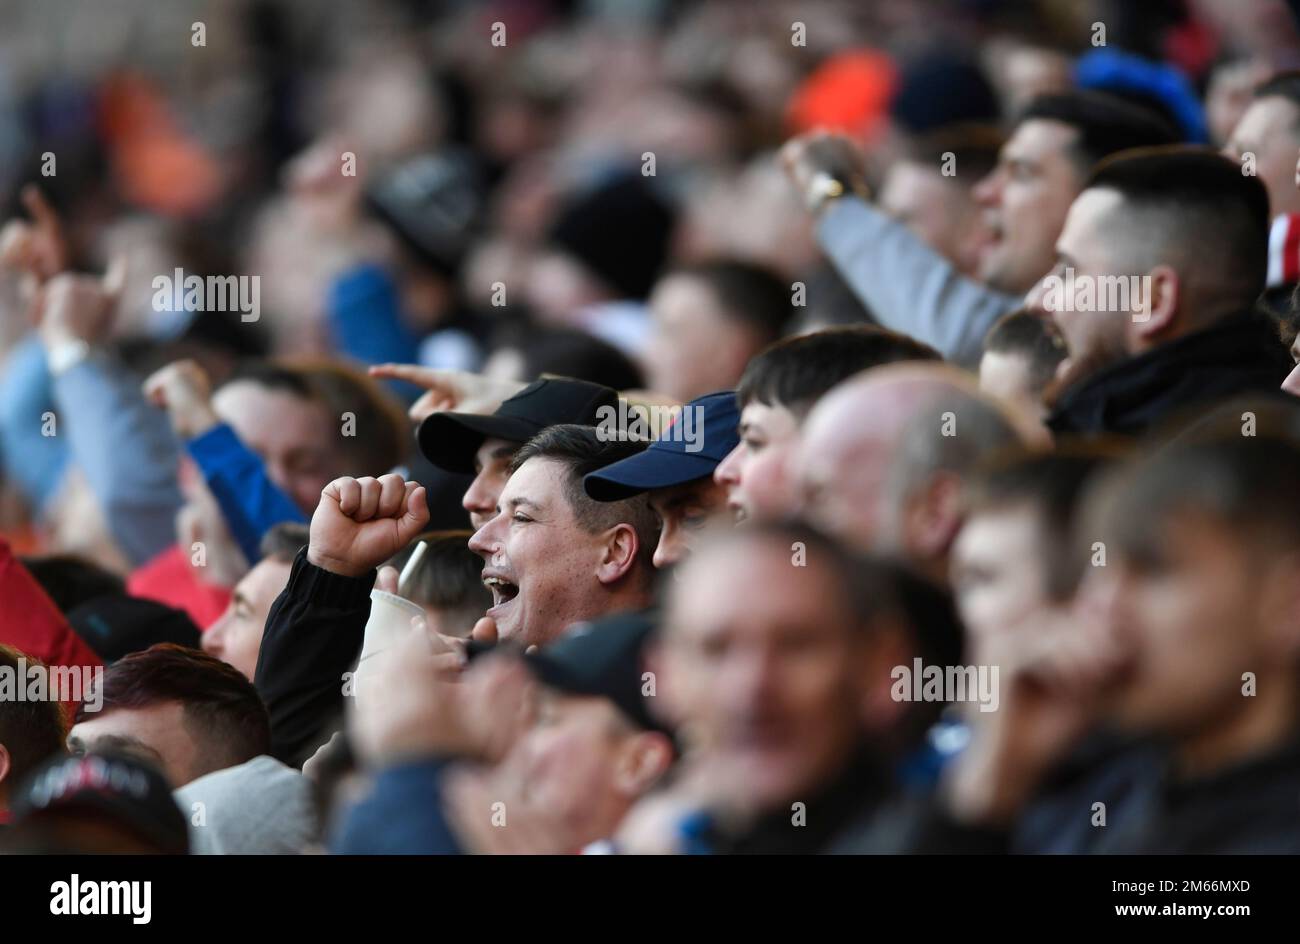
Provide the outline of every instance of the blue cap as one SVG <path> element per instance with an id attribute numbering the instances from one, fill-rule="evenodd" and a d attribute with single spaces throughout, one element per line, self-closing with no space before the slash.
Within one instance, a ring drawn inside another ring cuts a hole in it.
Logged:
<path id="1" fill-rule="evenodd" d="M 738 443 L 739 414 L 734 391 L 724 391 L 705 395 L 689 402 L 656 439 L 644 451 L 584 476 L 584 488 L 587 495 L 596 501 L 617 501 L 651 490 L 677 486 L 709 476 Z"/>

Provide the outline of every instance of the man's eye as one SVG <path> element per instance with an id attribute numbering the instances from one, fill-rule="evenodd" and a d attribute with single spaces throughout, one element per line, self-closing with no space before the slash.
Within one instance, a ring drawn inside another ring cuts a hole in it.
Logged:
<path id="1" fill-rule="evenodd" d="M 524 523 L 533 520 L 528 517 L 520 513 L 515 513 L 512 517 L 514 521 Z"/>
<path id="2" fill-rule="evenodd" d="M 761 450 L 765 444 L 763 441 L 750 438 L 743 439 L 743 441 L 747 450 L 751 452 L 757 452 Z"/>

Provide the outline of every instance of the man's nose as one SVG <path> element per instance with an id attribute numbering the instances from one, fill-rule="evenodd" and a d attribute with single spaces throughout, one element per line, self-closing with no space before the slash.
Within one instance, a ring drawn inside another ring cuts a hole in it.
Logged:
<path id="1" fill-rule="evenodd" d="M 475 478 L 463 496 L 462 505 L 469 512 L 490 512 L 495 504 L 495 496 L 490 496 L 490 490 L 485 487 L 484 480 L 484 474 L 480 472 Z"/>
<path id="2" fill-rule="evenodd" d="M 735 485 L 739 480 L 737 473 L 740 451 L 744 446 L 739 443 L 724 459 L 714 471 L 714 481 L 719 485 L 726 486 Z"/>
<path id="3" fill-rule="evenodd" d="M 489 559 L 498 543 L 495 537 L 493 526 L 499 516 L 495 515 L 485 522 L 469 539 L 468 548 L 483 557 L 485 560 Z"/>

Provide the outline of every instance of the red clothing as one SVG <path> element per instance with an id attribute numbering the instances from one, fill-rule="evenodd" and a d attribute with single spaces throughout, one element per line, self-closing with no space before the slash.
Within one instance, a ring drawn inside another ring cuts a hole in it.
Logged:
<path id="1" fill-rule="evenodd" d="M 127 590 L 131 595 L 153 600 L 185 611 L 201 630 L 205 630 L 223 614 L 229 603 L 232 595 L 231 589 L 200 582 L 180 545 L 174 545 L 133 571 L 127 582 Z"/>
<path id="2" fill-rule="evenodd" d="M 103 662 L 95 653 L 73 630 L 62 613 L 27 570 L 14 556 L 7 542 L 0 538 L 0 642 L 13 647 L 28 656 L 37 658 L 48 666 L 102 666 Z"/>

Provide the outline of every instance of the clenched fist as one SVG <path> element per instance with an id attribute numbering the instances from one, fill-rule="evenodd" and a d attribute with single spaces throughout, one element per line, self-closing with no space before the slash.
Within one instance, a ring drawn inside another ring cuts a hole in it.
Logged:
<path id="1" fill-rule="evenodd" d="M 412 541 L 426 525 L 429 517 L 424 487 L 397 474 L 389 474 L 377 478 L 337 478 L 324 488 L 311 522 L 307 560 L 318 567 L 343 576 L 360 577 L 379 566 Z"/>
<path id="2" fill-rule="evenodd" d="M 220 420 L 210 404 L 211 385 L 207 374 L 199 364 L 192 360 L 185 359 L 168 364 L 151 375 L 144 383 L 143 390 L 147 399 L 155 405 L 166 410 L 174 430 L 180 438 L 188 440 L 196 438 L 219 424 Z"/>
<path id="3" fill-rule="evenodd" d="M 865 160 L 859 147 L 852 139 L 842 134 L 818 131 L 796 137 L 787 142 L 780 151 L 780 161 L 790 179 L 810 207 L 815 209 L 823 205 L 817 187 L 822 178 L 839 182 L 845 191 L 866 197 L 869 192 L 865 175 Z"/>

